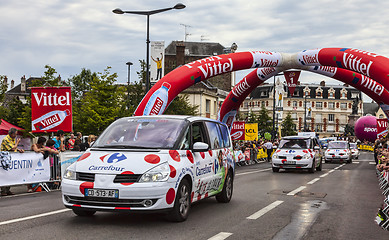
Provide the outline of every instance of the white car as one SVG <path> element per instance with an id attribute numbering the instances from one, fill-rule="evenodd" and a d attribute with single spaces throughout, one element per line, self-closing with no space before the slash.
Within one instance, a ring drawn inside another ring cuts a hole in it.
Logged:
<path id="1" fill-rule="evenodd" d="M 292 168 L 297 169 L 308 169 L 309 172 L 312 173 L 316 170 L 321 172 L 322 168 L 322 150 L 318 142 L 317 138 L 312 137 L 296 136 L 289 136 L 282 138 L 277 149 L 272 157 L 272 168 L 273 172 L 279 172 L 280 169 L 288 169 Z"/>
<path id="2" fill-rule="evenodd" d="M 163 116 L 149 116 L 121 118 L 110 125 L 95 142 L 92 148 L 88 149 L 79 159 L 66 170 L 62 184 L 62 192 L 63 202 L 66 207 L 73 209 L 74 213 L 80 216 L 91 216 L 97 211 L 145 211 L 166 210 L 171 220 L 178 221 L 186 221 L 191 203 L 215 195 L 218 202 L 229 202 L 232 196 L 234 173 L 234 160 L 231 141 L 228 129 L 226 125 L 217 121 L 206 118 L 182 116 Z"/>
<path id="3" fill-rule="evenodd" d="M 337 161 L 351 163 L 352 161 L 352 153 L 350 147 L 350 145 L 348 141 L 332 141 L 328 143 L 328 146 L 325 152 L 325 163 Z"/>
<path id="4" fill-rule="evenodd" d="M 357 144 L 358 143 L 350 143 L 350 147 L 352 154 L 353 159 L 358 159 L 360 154 Z"/>

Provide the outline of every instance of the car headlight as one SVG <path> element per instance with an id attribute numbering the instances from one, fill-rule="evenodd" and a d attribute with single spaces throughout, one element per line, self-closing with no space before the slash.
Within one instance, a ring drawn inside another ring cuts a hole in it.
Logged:
<path id="1" fill-rule="evenodd" d="M 66 169 L 65 173 L 64 174 L 63 178 L 72 180 L 76 180 L 76 172 L 72 170 Z"/>
<path id="2" fill-rule="evenodd" d="M 272 158 L 278 158 L 278 155 L 274 153 L 272 156 Z"/>
<path id="3" fill-rule="evenodd" d="M 151 169 L 150 170 L 143 174 L 139 181 L 140 182 L 160 182 L 167 181 L 169 177 L 170 173 L 170 168 L 168 162 L 161 164 Z"/>
<path id="4" fill-rule="evenodd" d="M 311 157 L 312 156 L 308 153 L 309 154 L 305 154 L 303 158 L 304 159 L 310 159 Z"/>

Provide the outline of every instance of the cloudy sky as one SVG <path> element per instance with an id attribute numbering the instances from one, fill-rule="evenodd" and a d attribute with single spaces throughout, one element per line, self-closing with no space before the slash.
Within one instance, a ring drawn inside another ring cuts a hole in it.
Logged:
<path id="1" fill-rule="evenodd" d="M 0 0 L 0 75 L 5 75 L 19 83 L 22 76 L 42 77 L 46 63 L 56 69 L 63 79 L 76 75 L 84 68 L 100 73 L 108 66 L 112 67 L 111 72 L 117 72 L 119 84 L 127 82 L 127 67 L 125 63 L 129 61 L 133 62 L 131 80 L 137 80 L 136 71 L 140 70 L 139 59 L 145 59 L 146 51 L 146 16 L 126 14 L 122 15 L 113 14 L 112 9 L 119 8 L 126 10 L 148 10 L 171 7 L 180 2 L 186 5 L 186 9 L 169 11 L 150 16 L 150 41 L 164 40 L 166 45 L 175 40 L 184 40 L 185 30 L 181 24 L 190 25 L 187 30 L 191 34 L 186 41 L 200 41 L 217 42 L 228 48 L 234 41 L 238 46 L 238 51 L 263 50 L 292 53 L 307 49 L 327 47 L 349 47 L 362 49 L 389 57 L 389 1 L 373 0 L 265 0 L 258 1 L 240 0 L 198 0 L 194 1 L 180 0 L 112 0 L 108 1 L 98 0 Z M 299 81 L 306 83 L 317 83 L 326 78 L 303 71 Z M 236 75 L 239 80 L 250 71 L 241 71 Z M 330 84 L 341 84 L 339 82 L 326 79 Z"/>

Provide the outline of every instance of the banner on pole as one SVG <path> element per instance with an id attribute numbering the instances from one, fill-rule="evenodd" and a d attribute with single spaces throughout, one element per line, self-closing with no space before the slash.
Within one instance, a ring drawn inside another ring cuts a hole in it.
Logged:
<path id="1" fill-rule="evenodd" d="M 232 140 L 245 140 L 245 122 L 241 121 L 234 121 L 231 128 L 231 136 Z"/>
<path id="2" fill-rule="evenodd" d="M 256 123 L 246 123 L 245 126 L 245 140 L 248 141 L 252 141 L 257 140 L 258 136 L 258 124 Z"/>
<path id="3" fill-rule="evenodd" d="M 387 128 L 388 124 L 388 119 L 377 119 L 377 138 L 380 138 L 386 135 L 388 132 Z"/>
<path id="4" fill-rule="evenodd" d="M 71 91 L 71 87 L 32 87 L 31 90 L 31 105 L 32 127 L 32 133 L 43 132 L 55 132 L 61 129 L 65 132 L 72 132 L 72 114 Z"/>
<path id="5" fill-rule="evenodd" d="M 10 153 L 11 157 L 11 166 L 6 170 L 0 167 L 0 186 L 7 186 L 25 184 L 37 183 L 42 182 L 46 182 L 50 180 L 50 162 L 49 158 L 43 159 L 43 154 L 39 153 L 31 152 L 27 152 L 25 153 Z"/>
<path id="6" fill-rule="evenodd" d="M 284 74 L 287 84 L 291 97 L 293 97 L 294 91 L 297 85 L 297 84 L 301 71 L 284 71 Z"/>
<path id="7" fill-rule="evenodd" d="M 151 41 L 150 50 L 151 48 L 150 55 L 150 82 L 153 83 L 157 82 L 160 79 L 164 76 L 164 46 L 165 42 L 163 41 Z"/>

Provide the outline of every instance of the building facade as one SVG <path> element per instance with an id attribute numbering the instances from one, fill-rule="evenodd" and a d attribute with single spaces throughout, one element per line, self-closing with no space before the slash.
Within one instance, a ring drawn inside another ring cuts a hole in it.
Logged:
<path id="1" fill-rule="evenodd" d="M 334 136 L 339 135 L 344 133 L 345 126 L 349 123 L 349 116 L 359 117 L 363 115 L 363 109 L 361 91 L 347 85 L 332 85 L 326 86 L 324 80 L 319 84 L 297 85 L 292 96 L 289 92 L 288 88 L 285 83 L 277 79 L 276 84 L 276 92 L 277 87 L 281 89 L 274 100 L 274 84 L 264 84 L 256 88 L 240 107 L 239 111 L 243 119 L 250 112 L 257 114 L 263 105 L 272 115 L 274 105 L 276 110 L 275 118 L 277 129 L 281 126 L 282 121 L 289 112 L 296 126 L 296 131 L 314 131 L 318 133 L 320 137 Z"/>

